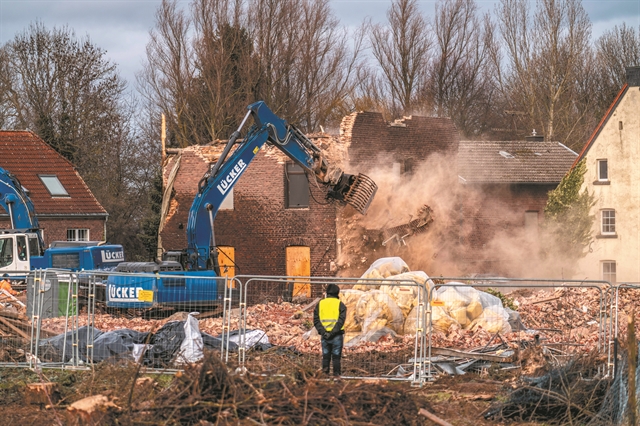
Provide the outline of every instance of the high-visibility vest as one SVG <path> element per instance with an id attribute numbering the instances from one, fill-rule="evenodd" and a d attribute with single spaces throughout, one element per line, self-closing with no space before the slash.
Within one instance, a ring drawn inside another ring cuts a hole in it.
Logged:
<path id="1" fill-rule="evenodd" d="M 333 328 L 338 320 L 340 311 L 340 302 L 339 298 L 329 297 L 324 299 L 319 302 L 319 316 L 320 320 L 326 331 L 330 332 Z M 344 329 L 344 324 L 341 328 Z"/>

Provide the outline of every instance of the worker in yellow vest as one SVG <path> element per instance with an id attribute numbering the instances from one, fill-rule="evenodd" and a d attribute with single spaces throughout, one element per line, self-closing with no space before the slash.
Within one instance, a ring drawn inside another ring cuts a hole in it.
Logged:
<path id="1" fill-rule="evenodd" d="M 347 312 L 346 305 L 339 300 L 340 288 L 334 284 L 328 284 L 326 291 L 326 298 L 319 302 L 314 311 L 314 326 L 321 337 L 322 349 L 322 369 L 325 374 L 329 374 L 331 361 L 333 361 L 333 376 L 341 376 L 341 358 L 344 341 L 344 328 Z"/>

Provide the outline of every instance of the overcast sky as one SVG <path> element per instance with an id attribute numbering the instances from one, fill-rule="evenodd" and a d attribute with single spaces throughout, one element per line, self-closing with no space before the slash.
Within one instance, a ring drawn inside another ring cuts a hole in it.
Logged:
<path id="1" fill-rule="evenodd" d="M 149 31 L 153 27 L 155 11 L 162 0 L 0 0 L 0 42 L 3 44 L 28 27 L 30 23 L 39 20 L 48 28 L 68 26 L 80 37 L 89 36 L 94 44 L 107 51 L 107 58 L 118 65 L 121 75 L 132 85 L 135 74 L 141 67 Z M 624 22 L 637 28 L 640 26 L 640 0 L 584 0 L 583 4 L 593 23 L 593 34 L 595 38 L 606 30 Z M 331 0 L 334 12 L 344 25 L 356 26 L 369 16 L 375 21 L 384 21 L 391 0 Z M 427 14 L 433 15 L 435 1 L 420 0 L 420 7 Z M 492 11 L 497 1 L 489 0 L 477 2 L 483 10 Z M 191 0 L 182 0 L 183 5 L 187 6 Z"/>

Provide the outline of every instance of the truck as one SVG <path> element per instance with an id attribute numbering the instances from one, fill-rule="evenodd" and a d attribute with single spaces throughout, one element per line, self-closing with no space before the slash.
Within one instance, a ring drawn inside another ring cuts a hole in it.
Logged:
<path id="1" fill-rule="evenodd" d="M 218 302 L 217 277 L 221 277 L 214 228 L 214 221 L 221 204 L 265 143 L 278 148 L 326 189 L 325 197 L 344 205 L 349 204 L 362 214 L 366 213 L 377 191 L 376 183 L 364 174 L 353 175 L 344 173 L 339 167 L 332 165 L 323 152 L 296 127 L 273 113 L 262 100 L 247 106 L 248 110 L 237 130 L 233 132 L 218 159 L 199 181 L 196 195 L 189 211 L 186 233 L 188 246 L 181 251 L 165 253 L 162 260 L 151 262 L 120 263 L 116 272 L 141 274 L 110 274 L 107 283 L 107 307 L 136 309 L 163 306 L 177 307 L 210 305 Z M 240 138 L 242 130 L 250 117 L 254 122 L 244 138 Z"/>
<path id="2" fill-rule="evenodd" d="M 25 280 L 30 271 L 38 269 L 56 268 L 76 271 L 83 270 L 113 270 L 120 262 L 124 261 L 124 251 L 122 245 L 110 244 L 96 241 L 70 242 L 53 242 L 50 247 L 45 249 L 44 241 L 32 201 L 15 175 L 0 167 L 0 205 L 9 215 L 10 229 L 0 229 L 0 278 L 10 278 L 15 285 L 20 286 Z"/>

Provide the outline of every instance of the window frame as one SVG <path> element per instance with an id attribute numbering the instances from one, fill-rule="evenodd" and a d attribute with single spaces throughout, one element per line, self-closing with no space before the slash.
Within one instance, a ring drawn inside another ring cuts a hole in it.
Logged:
<path id="1" fill-rule="evenodd" d="M 600 182 L 609 182 L 609 174 L 608 159 L 598 159 L 597 162 L 597 181 Z M 604 163 L 606 171 L 606 175 L 604 178 L 602 175 L 602 166 Z"/>
<path id="2" fill-rule="evenodd" d="M 616 235 L 616 218 L 615 209 L 601 209 L 600 227 L 600 231 L 601 235 Z M 605 213 L 612 213 L 612 216 L 608 217 L 605 217 Z M 605 227 L 610 228 L 607 230 L 605 230 Z M 606 220 L 610 223 L 605 223 Z"/>
<path id="3" fill-rule="evenodd" d="M 56 174 L 39 174 L 38 176 L 45 187 L 52 197 L 71 198 L 68 192 Z M 55 179 L 57 184 L 63 192 L 57 192 L 55 187 L 50 186 L 51 182 L 48 181 L 48 179 Z"/>
<path id="4" fill-rule="evenodd" d="M 291 162 L 285 162 L 285 209 L 308 209 L 310 206 L 310 191 L 309 182 L 307 178 L 305 170 L 298 164 Z M 302 202 L 293 206 L 292 203 L 296 198 L 297 198 Z M 300 187 L 296 187 L 291 185 L 303 185 Z"/>
<path id="5" fill-rule="evenodd" d="M 89 228 L 68 228 L 67 231 L 67 241 L 90 241 L 90 232 Z M 86 239 L 81 239 L 80 236 L 81 231 L 87 232 L 86 233 Z M 71 239 L 70 240 L 69 235 L 70 231 L 72 231 L 75 238 Z"/>
<path id="6" fill-rule="evenodd" d="M 600 262 L 601 264 L 601 272 L 602 280 L 610 283 L 614 286 L 617 282 L 617 262 L 614 260 L 604 260 Z M 608 266 L 609 271 L 605 271 L 606 266 Z"/>

